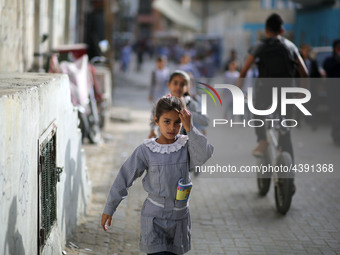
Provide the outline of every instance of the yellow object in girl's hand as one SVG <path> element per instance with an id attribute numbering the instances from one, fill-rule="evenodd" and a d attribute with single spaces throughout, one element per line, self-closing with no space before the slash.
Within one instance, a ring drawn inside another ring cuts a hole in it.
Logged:
<path id="1" fill-rule="evenodd" d="M 182 201 L 187 200 L 188 200 L 190 192 L 192 187 L 192 183 L 183 184 L 183 178 L 178 181 L 178 183 L 176 196 L 176 200 Z"/>

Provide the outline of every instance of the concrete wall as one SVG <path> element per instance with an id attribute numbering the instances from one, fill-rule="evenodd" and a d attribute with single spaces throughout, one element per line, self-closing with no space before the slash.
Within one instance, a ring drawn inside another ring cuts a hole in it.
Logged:
<path id="1" fill-rule="evenodd" d="M 267 9 L 253 8 L 253 6 L 249 6 L 249 9 L 236 8 L 232 10 L 225 10 L 208 18 L 207 32 L 211 34 L 216 34 L 222 37 L 223 56 L 222 57 L 223 63 L 227 59 L 230 49 L 236 49 L 240 61 L 243 62 L 248 53 L 249 48 L 264 35 L 264 24 L 267 17 L 274 12 L 279 13 L 285 21 L 284 25 L 286 32 L 285 36 L 290 39 L 293 31 L 293 24 L 295 21 L 295 10 L 289 9 L 290 10 L 275 9 L 277 10 Z"/>
<path id="2" fill-rule="evenodd" d="M 0 191 L 0 254 L 37 254 L 38 250 L 38 149 L 39 138 L 53 122 L 57 127 L 56 135 L 57 143 L 56 157 L 57 165 L 65 168 L 57 185 L 57 221 L 53 228 L 44 248 L 42 254 L 61 254 L 66 238 L 72 231 L 81 217 L 85 212 L 90 196 L 91 187 L 87 177 L 87 171 L 81 147 L 81 134 L 77 126 L 77 112 L 71 104 L 69 84 L 67 76 L 63 75 L 31 74 L 33 73 L 13 74 L 0 74 Z"/>
<path id="3" fill-rule="evenodd" d="M 0 52 L 0 71 L 20 71 L 28 69 L 33 60 L 34 44 L 34 0 L 23 0 L 19 1 L 7 0 L 0 0 Z"/>
<path id="4" fill-rule="evenodd" d="M 79 42 L 77 30 L 77 5 L 78 1 L 74 0 L 22 0 L 18 1 L 8 0 L 0 0 L 0 60 L 0 72 L 20 72 L 27 71 L 31 69 L 35 60 L 34 57 L 34 52 L 46 52 L 61 44 L 74 43 Z M 41 43 L 43 34 L 48 34 L 49 38 L 46 42 Z"/>
<path id="5" fill-rule="evenodd" d="M 240 61 L 242 62 L 247 55 L 249 48 L 264 35 L 264 26 L 265 20 L 271 13 L 276 12 L 282 16 L 285 22 L 285 29 L 287 32 L 286 36 L 291 40 L 293 29 L 293 24 L 295 21 L 295 4 L 290 3 L 288 0 L 250 0 L 228 0 L 224 1 L 216 0 L 207 1 L 195 0 L 191 0 L 191 11 L 201 18 L 203 31 L 211 35 L 218 36 L 221 38 L 223 51 L 222 56 L 222 62 L 224 63 L 228 57 L 230 49 L 236 49 Z"/>

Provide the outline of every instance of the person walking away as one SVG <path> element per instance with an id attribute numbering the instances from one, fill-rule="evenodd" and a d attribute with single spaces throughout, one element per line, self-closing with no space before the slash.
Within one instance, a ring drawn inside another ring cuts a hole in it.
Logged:
<path id="1" fill-rule="evenodd" d="M 327 90 L 330 112 L 332 129 L 331 134 L 333 140 L 336 146 L 340 146 L 340 88 L 339 79 L 327 79 Z M 327 78 L 340 78 L 340 39 L 338 39 L 333 42 L 333 52 L 332 56 L 326 59 L 323 64 L 323 68 L 326 72 Z"/>
<path id="2" fill-rule="evenodd" d="M 247 72 L 255 61 L 258 67 L 259 73 L 259 78 L 294 78 L 296 69 L 300 72 L 300 77 L 308 77 L 308 72 L 302 58 L 299 53 L 297 48 L 293 43 L 282 36 L 284 31 L 282 18 L 278 14 L 274 13 L 267 18 L 265 25 L 265 30 L 266 38 L 252 48 L 240 73 L 240 78 L 237 85 L 242 89 L 242 79 L 246 77 Z M 276 84 L 272 84 L 257 82 L 255 89 L 255 100 L 254 107 L 259 110 L 265 110 L 272 104 L 272 89 Z M 258 146 L 253 150 L 252 154 L 257 157 L 262 157 L 268 145 L 266 137 L 266 128 L 264 124 L 262 127 L 256 127 L 255 130 L 257 136 Z M 291 154 L 293 161 L 294 158 L 290 132 L 288 132 L 284 135 L 280 136 L 279 142 L 282 146 L 282 150 Z M 264 119 L 266 116 L 256 116 L 255 114 L 254 119 Z M 287 119 L 292 113 L 288 108 Z"/>
<path id="3" fill-rule="evenodd" d="M 235 61 L 239 62 L 238 59 L 237 55 L 237 51 L 234 49 L 230 49 L 229 54 L 229 56 L 225 64 L 224 71 L 228 71 L 230 62 Z"/>
<path id="4" fill-rule="evenodd" d="M 131 60 L 132 49 L 129 43 L 126 43 L 122 49 L 121 52 L 121 71 L 125 72 L 128 71 L 128 70 Z"/>
<path id="5" fill-rule="evenodd" d="M 230 60 L 227 71 L 225 71 L 224 78 L 226 84 L 230 84 L 235 85 L 237 84 L 237 81 L 240 75 L 239 71 L 237 71 L 238 67 L 238 62 L 235 60 L 231 61 Z M 229 90 L 225 90 L 224 92 L 224 96 L 226 104 L 225 114 L 224 114 L 226 119 L 234 119 L 232 114 L 233 100 L 231 93 Z"/>
<path id="6" fill-rule="evenodd" d="M 135 52 L 136 52 L 137 60 L 136 70 L 137 72 L 141 71 L 143 62 L 144 54 L 147 50 L 147 44 L 146 39 L 142 38 L 138 40 L 137 41 L 134 46 Z"/>
<path id="7" fill-rule="evenodd" d="M 191 125 L 191 115 L 181 100 L 176 97 L 164 97 L 158 101 L 154 118 L 160 130 L 161 134 L 159 138 L 146 139 L 142 144 L 138 146 L 122 166 L 110 190 L 101 220 L 101 225 L 105 232 L 112 223 L 112 216 L 120 203 L 128 194 L 128 189 L 136 179 L 146 173 L 143 179 L 143 186 L 148 195 L 141 210 L 141 217 L 140 250 L 148 254 L 183 254 L 189 251 L 191 247 L 191 224 L 188 199 L 192 185 L 190 177 L 189 170 L 202 165 L 212 156 L 214 148 L 203 135 L 198 132 L 196 128 Z M 187 135 L 177 135 L 182 127 L 186 130 Z"/>
<path id="8" fill-rule="evenodd" d="M 312 127 L 313 130 L 316 130 L 317 128 L 318 113 L 317 110 L 319 102 L 318 95 L 318 87 L 319 83 L 317 79 L 309 79 L 309 85 L 308 89 L 310 90 L 311 94 L 311 98 L 308 104 L 312 116 L 306 119 L 311 123 L 309 123 Z M 309 75 L 310 78 L 321 78 L 321 74 L 320 74 L 316 60 L 310 57 L 311 47 L 307 44 L 303 44 L 300 48 L 300 52 L 308 71 Z"/>
<path id="9" fill-rule="evenodd" d="M 163 96 L 168 93 L 168 88 L 167 84 L 169 79 L 170 72 L 169 74 L 169 69 L 167 66 L 167 57 L 165 56 L 158 56 L 156 60 L 156 68 L 152 71 L 151 76 L 151 82 L 149 92 L 149 101 L 155 103 Z"/>

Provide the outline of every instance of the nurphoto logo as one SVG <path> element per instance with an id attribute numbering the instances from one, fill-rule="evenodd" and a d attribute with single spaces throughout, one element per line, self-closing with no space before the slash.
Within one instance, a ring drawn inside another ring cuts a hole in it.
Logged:
<path id="1" fill-rule="evenodd" d="M 270 108 L 263 110 L 255 109 L 253 101 L 253 88 L 249 86 L 248 90 L 247 97 L 239 87 L 229 84 L 215 84 L 215 89 L 225 89 L 229 90 L 232 96 L 233 115 L 245 115 L 245 105 L 246 105 L 252 114 L 260 116 L 268 116 L 277 111 L 278 105 L 280 105 L 281 115 L 282 116 L 287 116 L 287 105 L 294 105 L 306 116 L 310 116 L 312 115 L 303 104 L 307 103 L 311 98 L 311 94 L 309 90 L 299 87 L 280 87 L 280 104 L 278 98 L 278 87 L 272 87 L 272 103 Z M 238 125 L 254 127 L 258 127 L 263 126 L 265 122 L 269 122 L 273 127 L 276 122 L 280 121 L 282 126 L 287 127 L 295 127 L 299 123 L 294 119 L 288 119 L 282 118 L 282 120 L 275 118 L 262 120 L 258 119 L 243 120 L 240 122 L 236 122 L 232 120 L 222 119 L 213 119 L 213 128 L 217 125 L 224 125 L 230 123 L 231 127 L 234 125 Z M 207 113 L 207 95 L 202 93 L 201 106 L 201 113 L 206 116 Z M 222 107 L 222 101 L 219 94 L 217 92 L 212 86 L 200 82 L 198 83 L 205 86 L 215 93 L 219 100 Z M 299 93 L 305 96 L 304 97 L 294 98 L 289 98 L 288 95 L 292 93 Z M 200 88 L 210 96 L 216 105 L 217 105 L 215 98 L 209 90 Z M 247 98 L 247 103 L 245 104 L 245 98 Z"/>
<path id="2" fill-rule="evenodd" d="M 208 114 L 207 113 L 207 96 L 206 94 L 202 94 L 201 97 L 201 103 L 202 101 L 201 108 L 201 113 L 204 115 Z M 215 89 L 211 86 L 207 84 L 201 82 L 197 82 L 197 83 L 206 87 L 210 89 L 217 97 L 219 101 L 221 106 L 222 106 L 222 101 L 220 96 Z M 217 105 L 216 101 L 212 93 L 208 90 L 204 88 L 198 88 L 201 90 L 207 93 L 212 99 L 215 105 Z"/>

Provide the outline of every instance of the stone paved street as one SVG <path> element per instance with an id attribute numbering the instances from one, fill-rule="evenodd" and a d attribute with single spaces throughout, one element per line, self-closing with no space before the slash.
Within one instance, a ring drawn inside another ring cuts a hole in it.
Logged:
<path id="1" fill-rule="evenodd" d="M 187 254 L 250 254 L 340 254 L 340 182 L 339 175 L 326 174 L 322 176 L 297 177 L 296 182 L 297 190 L 290 210 L 284 217 L 276 213 L 273 186 L 265 198 L 258 196 L 255 173 L 253 178 L 230 178 L 226 175 L 216 178 L 202 174 L 193 178 L 193 188 L 190 201 L 192 224 L 192 250 Z M 141 179 L 137 180 L 129 191 L 129 195 L 121 204 L 113 218 L 113 225 L 107 233 L 101 229 L 100 218 L 109 189 L 121 165 L 134 149 L 138 145 L 147 137 L 150 107 L 147 101 L 147 89 L 144 84 L 140 85 L 136 81 L 147 81 L 148 76 L 143 79 L 135 78 L 136 84 L 123 82 L 128 78 L 119 76 L 116 79 L 111 116 L 129 118 L 125 121 L 109 121 L 103 134 L 105 143 L 97 146 L 84 145 L 93 193 L 87 216 L 79 222 L 79 226 L 69 241 L 80 247 L 73 249 L 68 241 L 65 251 L 69 254 L 140 254 L 138 247 L 140 224 L 139 216 L 141 207 L 146 195 L 142 188 Z M 335 171 L 340 171 L 340 149 L 333 146 L 329 136 L 329 128 L 326 124 L 313 133 L 308 126 L 293 131 L 296 162 L 311 163 L 324 162 L 333 163 Z M 215 158 L 226 158 L 232 162 L 241 162 L 246 165 L 255 164 L 255 159 L 249 154 L 255 143 L 253 130 L 238 128 L 225 130 L 208 128 L 208 137 L 215 146 Z M 225 145 L 221 150 L 218 142 Z"/>

